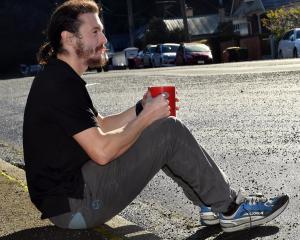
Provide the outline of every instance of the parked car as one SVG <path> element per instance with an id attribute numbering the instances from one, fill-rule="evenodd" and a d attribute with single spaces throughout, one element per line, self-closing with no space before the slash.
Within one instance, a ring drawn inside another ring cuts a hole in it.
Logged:
<path id="1" fill-rule="evenodd" d="M 176 65 L 189 65 L 204 64 L 208 64 L 213 62 L 213 58 L 211 50 L 207 45 L 199 43 L 181 43 L 177 51 L 176 58 Z"/>
<path id="2" fill-rule="evenodd" d="M 123 50 L 125 54 L 125 56 L 127 63 L 128 68 L 131 69 L 135 68 L 135 59 L 138 55 L 139 49 L 135 47 L 130 47 L 128 48 L 127 48 Z"/>
<path id="3" fill-rule="evenodd" d="M 20 64 L 20 71 L 23 76 L 30 76 L 35 75 L 42 69 L 42 65 L 38 64 L 30 65 L 24 64 Z"/>
<path id="4" fill-rule="evenodd" d="M 139 51 L 137 55 L 134 59 L 134 64 L 133 68 L 143 68 L 144 66 L 143 60 L 144 58 L 144 53 L 143 51 Z"/>
<path id="5" fill-rule="evenodd" d="M 144 50 L 143 53 L 144 54 L 143 57 L 143 61 L 144 67 L 153 67 L 152 63 L 153 55 L 155 51 L 156 47 L 156 45 L 147 45 Z"/>
<path id="6" fill-rule="evenodd" d="M 112 69 L 112 58 L 114 53 L 114 49 L 112 44 L 109 42 L 107 42 L 105 46 L 106 46 L 107 51 L 106 51 L 108 58 L 107 64 L 103 67 L 104 71 L 109 71 L 107 70 Z"/>
<path id="7" fill-rule="evenodd" d="M 243 47 L 235 46 L 234 46 L 226 48 L 223 52 L 223 62 L 234 62 L 245 61 L 249 60 L 248 51 L 248 49 Z"/>
<path id="8" fill-rule="evenodd" d="M 171 43 L 166 43 L 162 44 L 158 44 L 153 55 L 152 64 L 154 67 L 169 66 L 175 65 L 175 63 L 176 53 L 179 46 L 179 44 Z"/>
<path id="9" fill-rule="evenodd" d="M 125 55 L 125 52 L 123 51 L 118 51 L 120 52 L 116 52 L 113 54 L 112 61 L 113 69 L 116 70 L 126 69 L 127 67 L 127 63 Z"/>
<path id="10" fill-rule="evenodd" d="M 134 47 L 130 47 L 125 49 L 124 50 L 119 52 L 115 52 L 112 59 L 113 68 L 116 69 L 126 69 L 127 67 L 130 69 L 135 68 L 135 59 L 138 55 L 138 48 Z"/>
<path id="11" fill-rule="evenodd" d="M 281 58 L 298 58 L 300 55 L 300 28 L 295 28 L 285 33 L 282 38 L 279 42 L 278 49 L 278 57 Z"/>

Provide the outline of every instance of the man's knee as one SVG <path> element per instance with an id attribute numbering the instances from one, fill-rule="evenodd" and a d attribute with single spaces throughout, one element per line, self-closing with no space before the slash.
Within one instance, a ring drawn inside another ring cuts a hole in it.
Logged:
<path id="1" fill-rule="evenodd" d="M 166 118 L 164 124 L 166 124 L 169 129 L 173 132 L 178 132 L 178 131 L 183 129 L 185 130 L 187 129 L 183 123 L 177 118 L 173 116 L 169 116 L 171 117 Z"/>
<path id="2" fill-rule="evenodd" d="M 148 137 L 157 139 L 170 139 L 177 138 L 178 134 L 181 135 L 185 130 L 186 132 L 186 128 L 182 122 L 175 117 L 169 117 L 162 119 L 158 120 L 153 123 L 143 132 L 142 136 L 148 138 Z"/>
<path id="3" fill-rule="evenodd" d="M 170 116 L 170 117 L 158 120 L 152 124 L 155 126 L 160 127 L 166 129 L 166 128 L 170 128 L 172 129 L 178 127 L 182 127 L 183 124 L 182 123 L 180 120 L 173 116 Z"/>
<path id="4" fill-rule="evenodd" d="M 170 117 L 163 119 L 159 120 L 153 124 L 153 130 L 154 128 L 157 133 L 163 133 L 165 136 L 170 134 L 171 138 L 176 137 L 185 133 L 189 130 L 187 128 L 178 118 L 171 116 Z"/>

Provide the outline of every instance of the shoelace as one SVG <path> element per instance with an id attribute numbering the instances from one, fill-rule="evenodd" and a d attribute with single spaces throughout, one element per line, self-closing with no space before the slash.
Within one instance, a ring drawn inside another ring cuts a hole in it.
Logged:
<path id="1" fill-rule="evenodd" d="M 244 202 L 248 202 L 250 205 L 254 205 L 261 202 L 266 202 L 267 200 L 267 198 L 266 198 L 260 193 L 256 194 L 250 195 L 249 196 L 245 198 Z M 247 213 L 250 219 L 250 228 L 252 228 L 252 218 L 250 213 L 244 206 L 243 204 L 243 208 Z"/>
<path id="2" fill-rule="evenodd" d="M 249 195 L 249 196 L 245 198 L 245 202 L 247 202 L 251 205 L 254 205 L 261 202 L 266 202 L 267 200 L 267 198 L 266 198 L 261 194 L 260 193 L 258 194 Z"/>

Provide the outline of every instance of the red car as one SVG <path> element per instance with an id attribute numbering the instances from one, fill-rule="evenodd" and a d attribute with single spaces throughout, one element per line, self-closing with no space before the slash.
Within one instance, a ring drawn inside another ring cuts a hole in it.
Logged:
<path id="1" fill-rule="evenodd" d="M 176 54 L 176 65 L 189 65 L 204 64 L 208 64 L 213 62 L 213 58 L 211 50 L 208 45 L 197 43 L 184 43 L 179 45 L 179 47 Z"/>

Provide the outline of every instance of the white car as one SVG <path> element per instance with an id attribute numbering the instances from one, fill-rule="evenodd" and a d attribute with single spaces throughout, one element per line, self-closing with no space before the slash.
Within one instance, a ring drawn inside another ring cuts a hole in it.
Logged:
<path id="1" fill-rule="evenodd" d="M 285 33 L 282 38 L 279 42 L 278 49 L 278 57 L 281 58 L 298 58 L 300 55 L 300 28 L 295 28 Z"/>
<path id="2" fill-rule="evenodd" d="M 116 69 L 125 69 L 128 67 L 129 69 L 134 68 L 134 60 L 136 56 L 137 58 L 138 52 L 138 48 L 133 47 L 129 47 L 120 52 L 115 52 L 113 55 L 112 60 L 113 68 Z"/>
<path id="3" fill-rule="evenodd" d="M 163 44 L 158 44 L 153 55 L 152 59 L 152 63 L 153 67 L 169 66 L 173 66 L 175 65 L 176 53 L 179 46 L 179 44 L 171 43 L 165 43 Z"/>

